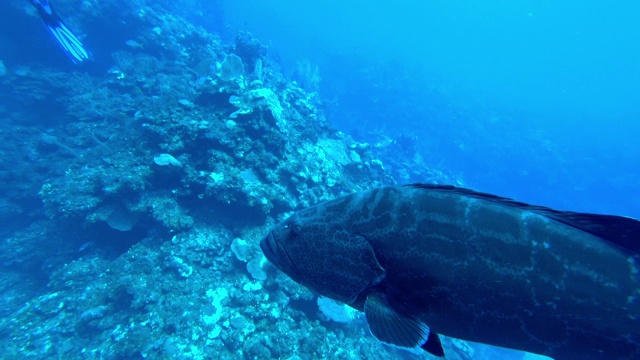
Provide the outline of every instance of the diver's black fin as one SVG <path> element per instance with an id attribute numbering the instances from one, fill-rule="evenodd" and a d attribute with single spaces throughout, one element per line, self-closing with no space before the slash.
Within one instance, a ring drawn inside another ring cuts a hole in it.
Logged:
<path id="1" fill-rule="evenodd" d="M 373 293 L 368 295 L 365 302 L 364 311 L 371 333 L 380 341 L 397 346 L 407 348 L 415 348 L 419 347 L 437 356 L 444 356 L 444 352 L 440 343 L 438 335 L 430 332 L 428 326 L 415 318 L 404 315 L 391 308 L 385 299 L 383 294 L 377 293 Z"/>
<path id="2" fill-rule="evenodd" d="M 79 39 L 68 27 L 51 7 L 49 3 L 36 2 L 32 2 L 38 11 L 47 29 L 61 47 L 74 63 L 79 63 L 89 59 L 90 58 L 90 54 Z"/>
<path id="3" fill-rule="evenodd" d="M 604 215 L 554 210 L 546 207 L 531 205 L 524 203 L 490 194 L 478 192 L 468 189 L 445 185 L 414 184 L 404 186 L 428 189 L 439 191 L 443 191 L 490 201 L 504 205 L 534 212 L 583 231 L 589 233 L 602 239 L 637 253 L 640 253 L 640 221 L 626 217 L 610 215 Z"/>

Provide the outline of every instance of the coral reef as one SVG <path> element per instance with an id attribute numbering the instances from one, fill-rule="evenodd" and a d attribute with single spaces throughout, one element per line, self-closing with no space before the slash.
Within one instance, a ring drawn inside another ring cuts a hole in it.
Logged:
<path id="1" fill-rule="evenodd" d="M 0 340 L 7 358 L 196 359 L 424 358 L 425 354 L 415 354 L 382 345 L 369 335 L 360 316 L 344 314 L 275 270 L 264 258 L 257 244 L 266 229 L 295 209 L 364 189 L 416 179 L 446 181 L 445 175 L 431 172 L 421 160 L 398 160 L 395 151 L 412 152 L 411 138 L 372 145 L 355 141 L 350 136 L 332 129 L 324 115 L 319 97 L 285 78 L 267 56 L 267 48 L 248 33 L 240 33 L 231 46 L 172 12 L 175 2 L 72 1 L 60 2 L 60 11 L 72 15 L 68 22 L 90 35 L 106 31 L 105 24 L 92 26 L 96 19 L 113 18 L 112 36 L 96 54 L 112 54 L 112 63 L 102 71 L 77 70 L 62 73 L 36 63 L 17 66 L 5 59 L 0 80 L 0 105 L 0 115 L 6 118 L 0 149 L 6 161 L 1 165 L 0 180 L 9 185 L 1 190 L 0 219 L 3 225 Z M 470 348 L 445 339 L 449 359 L 471 359 Z"/>

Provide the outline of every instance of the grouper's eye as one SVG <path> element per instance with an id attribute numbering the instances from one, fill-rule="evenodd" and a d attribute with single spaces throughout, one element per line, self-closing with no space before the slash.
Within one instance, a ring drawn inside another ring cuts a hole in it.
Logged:
<path id="1" fill-rule="evenodd" d="M 291 234 L 292 235 L 296 235 L 300 233 L 301 231 L 302 230 L 300 225 L 292 222 L 284 225 L 284 228 L 290 230 Z"/>

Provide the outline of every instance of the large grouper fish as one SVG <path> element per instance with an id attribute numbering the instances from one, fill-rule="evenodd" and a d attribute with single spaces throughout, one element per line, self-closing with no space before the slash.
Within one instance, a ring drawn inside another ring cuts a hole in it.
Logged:
<path id="1" fill-rule="evenodd" d="M 364 313 L 372 334 L 382 342 L 408 348 L 421 348 L 437 356 L 445 356 L 437 334 L 545 355 L 560 360 L 640 359 L 640 221 L 624 217 L 558 211 L 452 186 L 415 184 L 373 189 L 325 202 L 297 212 L 273 228 L 260 244 L 267 259 L 293 279 L 322 295 L 343 302 Z"/>

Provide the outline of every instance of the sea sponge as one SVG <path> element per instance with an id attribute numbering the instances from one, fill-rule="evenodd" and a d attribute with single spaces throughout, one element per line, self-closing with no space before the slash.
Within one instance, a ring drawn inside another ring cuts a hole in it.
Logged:
<path id="1" fill-rule="evenodd" d="M 244 75 L 244 66 L 241 59 L 237 55 L 233 54 L 228 54 L 225 58 L 221 64 L 220 69 L 220 78 L 225 81 L 232 81 Z"/>
<path id="2" fill-rule="evenodd" d="M 337 322 L 344 323 L 352 321 L 357 315 L 357 311 L 350 307 L 346 305 L 325 297 L 319 295 L 317 302 L 321 314 L 325 316 L 329 320 Z"/>
<path id="3" fill-rule="evenodd" d="M 172 165 L 175 166 L 180 166 L 182 165 L 176 158 L 169 154 L 164 153 L 154 156 L 154 161 L 157 165 L 162 166 Z"/>

